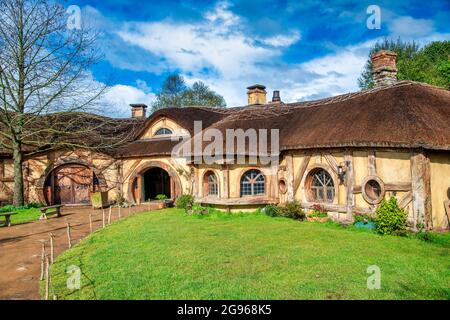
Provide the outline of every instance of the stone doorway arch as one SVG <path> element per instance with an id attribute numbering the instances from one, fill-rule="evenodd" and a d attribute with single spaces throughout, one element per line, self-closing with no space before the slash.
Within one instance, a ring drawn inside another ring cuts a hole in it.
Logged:
<path id="1" fill-rule="evenodd" d="M 172 167 L 165 163 L 160 161 L 146 161 L 137 167 L 130 177 L 128 185 L 128 199 L 135 203 L 141 203 L 152 199 L 150 198 L 161 190 L 161 194 L 166 194 L 169 198 L 174 200 L 182 194 L 182 187 L 180 178 L 177 173 Z M 156 181 L 156 178 L 157 174 L 153 175 L 148 174 L 151 171 L 159 171 L 163 180 L 166 173 L 170 181 Z M 146 185 L 148 186 L 152 184 L 159 184 L 164 183 L 164 187 L 158 185 L 151 191 L 145 189 Z M 154 176 L 155 181 L 145 181 L 145 179 L 152 179 Z"/>

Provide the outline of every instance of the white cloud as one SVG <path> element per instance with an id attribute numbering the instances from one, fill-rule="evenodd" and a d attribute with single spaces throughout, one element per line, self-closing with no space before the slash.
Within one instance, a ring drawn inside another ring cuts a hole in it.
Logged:
<path id="1" fill-rule="evenodd" d="M 292 45 L 299 41 L 301 38 L 301 34 L 299 31 L 295 30 L 290 33 L 291 34 L 283 35 L 278 35 L 260 40 L 265 44 L 276 47 L 287 47 Z"/>
<path id="2" fill-rule="evenodd" d="M 150 106 L 156 96 L 150 92 L 147 93 L 141 89 L 132 86 L 124 85 L 119 84 L 111 87 L 104 95 L 100 105 L 104 106 L 100 113 L 105 115 L 121 117 L 131 117 L 131 110 L 129 105 L 135 103 L 142 103 Z"/>
<path id="3" fill-rule="evenodd" d="M 344 47 L 328 46 L 333 53 L 302 63 L 293 64 L 283 62 L 281 57 L 283 50 L 301 40 L 302 35 L 299 30 L 287 30 L 283 33 L 261 38 L 247 35 L 245 19 L 233 13 L 228 2 L 219 2 L 211 11 L 206 13 L 200 21 L 187 23 L 176 22 L 168 19 L 156 22 L 129 22 L 111 27 L 109 23 L 103 22 L 111 30 L 117 30 L 118 39 L 107 48 L 106 56 L 115 67 L 130 70 L 157 73 L 181 71 L 190 85 L 195 81 L 203 81 L 214 90 L 224 96 L 229 106 L 246 105 L 246 86 L 257 83 L 266 84 L 268 92 L 281 89 L 282 100 L 287 102 L 331 96 L 358 90 L 357 80 L 367 59 L 370 48 L 379 38 Z M 384 17 L 392 37 L 402 36 L 403 40 L 414 40 L 421 44 L 433 40 L 442 40 L 450 36 L 434 32 L 433 21 L 408 17 L 400 17 L 385 11 Z M 106 95 L 107 101 L 116 107 L 121 115 L 129 116 L 129 104 L 142 102 L 148 104 L 154 99 L 154 95 L 146 83 L 138 80 L 136 86 L 115 85 Z"/>
<path id="4" fill-rule="evenodd" d="M 397 18 L 396 18 L 390 22 L 389 29 L 390 33 L 394 36 L 403 37 L 417 37 L 428 36 L 434 32 L 434 23 L 432 20 L 420 19 L 415 19 L 409 16 L 402 16 Z"/>

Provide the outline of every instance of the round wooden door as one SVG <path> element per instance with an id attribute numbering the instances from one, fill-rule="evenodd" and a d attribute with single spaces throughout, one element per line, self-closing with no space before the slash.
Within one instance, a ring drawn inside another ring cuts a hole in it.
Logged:
<path id="1" fill-rule="evenodd" d="M 82 165 L 67 165 L 56 169 L 53 173 L 52 179 L 54 194 L 54 204 L 85 204 L 87 205 L 91 203 L 90 198 L 90 191 L 93 185 L 94 176 L 92 170 Z"/>

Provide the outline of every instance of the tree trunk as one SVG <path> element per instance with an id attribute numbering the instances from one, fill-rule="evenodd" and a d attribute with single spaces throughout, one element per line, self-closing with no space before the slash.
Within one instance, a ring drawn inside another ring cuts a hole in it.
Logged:
<path id="1" fill-rule="evenodd" d="M 13 204 L 16 206 L 24 206 L 24 185 L 22 168 L 23 156 L 21 149 L 21 144 L 17 142 L 13 142 L 13 149 L 14 171 L 14 191 Z"/>

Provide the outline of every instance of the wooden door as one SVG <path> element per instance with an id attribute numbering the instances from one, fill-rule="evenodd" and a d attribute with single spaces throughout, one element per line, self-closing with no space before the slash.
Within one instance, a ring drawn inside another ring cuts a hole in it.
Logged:
<path id="1" fill-rule="evenodd" d="M 64 166 L 54 171 L 54 195 L 56 204 L 90 204 L 90 192 L 93 182 L 93 172 L 89 169 L 80 165 L 72 165 L 68 166 Z"/>

